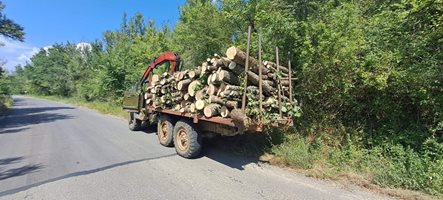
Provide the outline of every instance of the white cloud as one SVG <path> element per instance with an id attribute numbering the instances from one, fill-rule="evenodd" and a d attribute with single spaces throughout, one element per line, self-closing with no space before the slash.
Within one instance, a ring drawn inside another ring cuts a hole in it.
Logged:
<path id="1" fill-rule="evenodd" d="M 0 43 L 4 43 L 4 46 L 0 46 L 0 59 L 6 61 L 6 63 L 4 66 L 8 71 L 12 71 L 15 70 L 15 66 L 19 65 L 19 64 L 23 65 L 30 61 L 30 58 L 39 51 L 39 48 L 31 46 L 31 45 L 25 43 L 14 41 L 12 41 L 3 37 L 0 37 Z"/>

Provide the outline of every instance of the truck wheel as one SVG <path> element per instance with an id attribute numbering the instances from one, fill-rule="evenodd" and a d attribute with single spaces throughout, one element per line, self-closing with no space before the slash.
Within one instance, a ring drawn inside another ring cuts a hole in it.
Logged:
<path id="1" fill-rule="evenodd" d="M 131 131 L 137 131 L 141 130 L 142 126 L 141 125 L 141 120 L 136 119 L 135 114 L 136 113 L 131 112 L 129 113 L 128 122 L 128 126 Z"/>
<path id="2" fill-rule="evenodd" d="M 197 156 L 198 156 L 201 151 L 202 145 L 202 139 L 201 137 L 190 124 L 182 121 L 178 121 L 175 125 L 174 130 L 174 143 L 177 154 L 185 158 L 193 158 Z"/>
<path id="3" fill-rule="evenodd" d="M 157 129 L 157 134 L 160 144 L 167 147 L 172 147 L 174 143 L 173 142 L 173 135 L 174 127 L 172 119 L 168 116 L 166 115 L 162 115 L 159 117 Z"/>

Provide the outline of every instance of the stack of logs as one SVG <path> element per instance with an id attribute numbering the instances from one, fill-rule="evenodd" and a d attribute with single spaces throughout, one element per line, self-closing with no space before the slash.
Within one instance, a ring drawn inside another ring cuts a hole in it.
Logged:
<path id="1" fill-rule="evenodd" d="M 226 58 L 216 54 L 194 69 L 176 72 L 171 75 L 167 73 L 160 75 L 153 75 L 150 81 L 147 85 L 144 97 L 147 104 L 156 108 L 169 109 L 185 113 L 195 113 L 202 114 L 207 117 L 221 116 L 225 118 L 229 117 L 232 110 L 241 108 L 241 102 L 244 91 L 243 82 L 240 78 L 244 76 L 245 68 L 246 53 L 235 47 L 230 47 L 226 53 Z M 289 89 L 288 68 L 281 66 L 278 67 L 280 71 L 277 75 L 277 65 L 269 61 L 264 61 L 262 67 L 262 74 L 263 108 L 267 111 L 275 111 L 277 106 L 278 86 L 279 80 L 281 87 L 281 98 L 283 102 L 289 102 Z M 254 57 L 249 57 L 249 69 L 246 73 L 248 77 L 247 92 L 249 97 L 257 97 L 254 101 L 258 101 L 259 69 L 258 61 Z M 251 98 L 246 101 L 253 101 Z"/>

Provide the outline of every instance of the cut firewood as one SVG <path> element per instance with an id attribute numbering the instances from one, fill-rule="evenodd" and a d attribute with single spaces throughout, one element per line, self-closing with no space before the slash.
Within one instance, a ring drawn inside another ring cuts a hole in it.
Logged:
<path id="1" fill-rule="evenodd" d="M 233 109 L 230 114 L 232 121 L 236 126 L 238 128 L 239 132 L 243 132 L 246 131 L 249 126 L 250 122 L 249 118 L 240 110 L 242 109 Z"/>
<path id="2" fill-rule="evenodd" d="M 204 99 L 206 95 L 205 96 L 206 90 L 207 89 L 203 89 L 198 91 L 197 91 L 195 95 L 195 99 L 198 100 L 202 100 Z"/>
<path id="3" fill-rule="evenodd" d="M 234 62 L 243 66 L 245 66 L 247 54 L 241 50 L 234 46 L 231 46 L 226 52 L 226 54 L 227 58 Z M 259 65 L 258 61 L 254 58 L 250 56 L 249 57 L 249 70 L 252 70 L 253 72 L 258 73 Z M 267 72 L 267 71 L 263 66 L 262 69 L 263 72 Z"/>
<path id="4" fill-rule="evenodd" d="M 188 92 L 190 96 L 195 96 L 195 94 L 198 89 L 199 86 L 200 88 L 201 84 L 198 80 L 195 80 L 191 82 L 188 87 Z"/>
<path id="5" fill-rule="evenodd" d="M 195 102 L 195 106 L 196 110 L 203 110 L 206 104 L 207 103 L 203 100 L 198 100 Z"/>
<path id="6" fill-rule="evenodd" d="M 270 61 L 264 61 L 264 65 L 269 68 L 273 68 L 274 72 L 278 70 L 276 70 L 277 68 L 277 64 Z M 282 72 L 287 74 L 289 71 L 290 70 L 286 67 L 280 65 L 279 68 Z"/>
<path id="7" fill-rule="evenodd" d="M 211 96 L 210 96 L 208 101 L 210 102 L 208 103 L 215 103 L 226 106 L 227 107 L 231 109 L 237 108 L 238 106 L 238 101 L 226 100 L 223 99 L 217 96 L 213 95 Z"/>
<path id="8" fill-rule="evenodd" d="M 229 71 L 225 70 L 221 70 L 217 75 L 217 79 L 218 81 L 222 81 L 232 84 L 239 84 L 239 82 L 237 76 L 233 73 Z"/>
<path id="9" fill-rule="evenodd" d="M 271 86 L 266 82 L 263 82 L 262 86 L 264 94 L 268 96 L 274 96 L 276 92 L 276 89 Z M 247 72 L 248 77 L 248 81 L 253 84 L 253 85 L 258 86 L 259 82 L 259 78 L 258 75 L 250 71 Z"/>
<path id="10" fill-rule="evenodd" d="M 177 84 L 177 89 L 180 90 L 187 90 L 188 85 L 193 81 L 189 79 L 184 79 L 186 80 L 179 81 Z"/>
<path id="11" fill-rule="evenodd" d="M 196 70 L 192 70 L 188 72 L 188 74 L 189 78 L 194 79 L 199 77 L 201 73 L 201 67 L 197 68 Z"/>
<path id="12" fill-rule="evenodd" d="M 217 86 L 213 85 L 214 84 L 209 84 L 207 91 L 207 94 L 210 95 L 217 95 L 215 94 L 219 91 L 218 90 Z"/>
<path id="13" fill-rule="evenodd" d="M 190 106 L 190 112 L 195 113 L 196 111 L 195 103 L 191 103 Z"/>
<path id="14" fill-rule="evenodd" d="M 210 104 L 204 107 L 203 114 L 204 112 L 205 117 L 212 117 L 219 114 L 220 112 L 220 108 L 222 107 L 218 104 L 217 104 L 214 103 Z"/>
<path id="15" fill-rule="evenodd" d="M 230 113 L 229 109 L 225 106 L 221 106 L 220 111 L 220 113 L 221 117 L 225 118 L 229 117 Z"/>

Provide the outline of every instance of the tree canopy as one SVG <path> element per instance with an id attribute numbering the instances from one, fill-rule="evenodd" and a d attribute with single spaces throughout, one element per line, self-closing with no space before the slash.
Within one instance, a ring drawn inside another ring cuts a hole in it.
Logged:
<path id="1" fill-rule="evenodd" d="M 24 29 L 23 27 L 16 23 L 12 20 L 6 17 L 6 16 L 3 12 L 3 8 L 4 10 L 5 6 L 1 0 L 0 3 L 0 35 L 2 35 L 8 38 L 15 40 L 21 41 L 23 42 L 25 38 L 23 37 L 25 36 Z"/>

